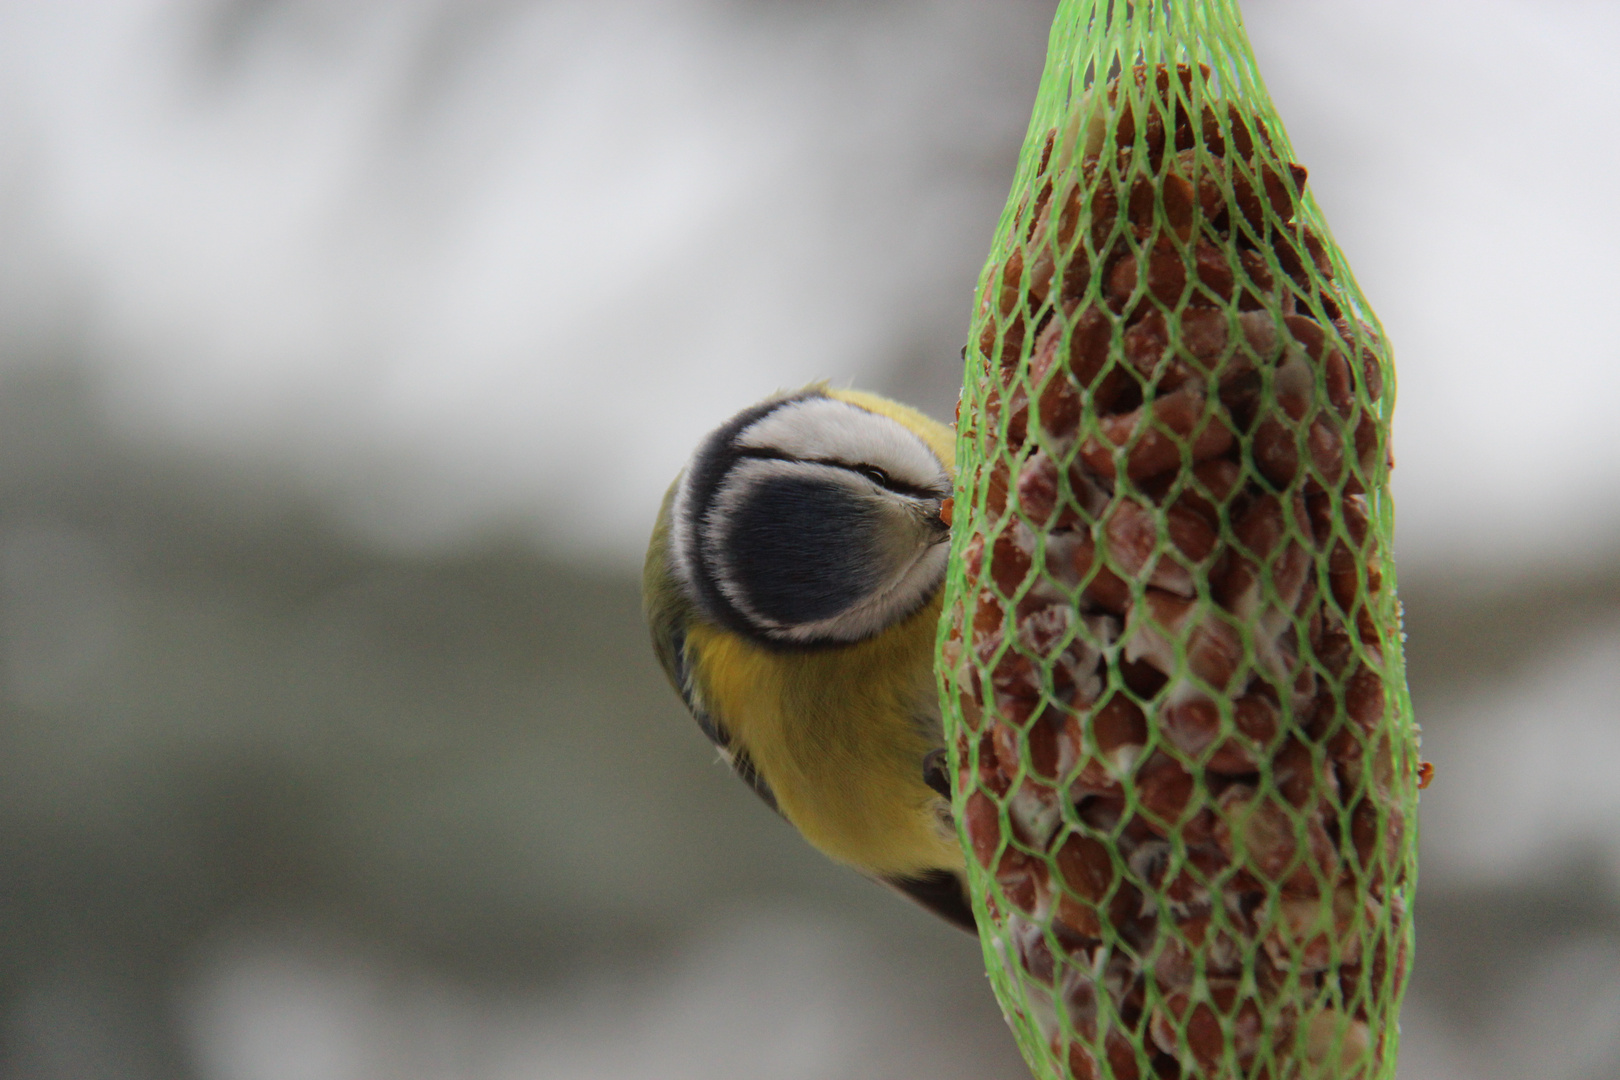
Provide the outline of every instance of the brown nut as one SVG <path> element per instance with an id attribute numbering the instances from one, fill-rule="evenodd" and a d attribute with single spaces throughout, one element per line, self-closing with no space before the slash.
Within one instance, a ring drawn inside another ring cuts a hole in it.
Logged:
<path id="1" fill-rule="evenodd" d="M 1205 604 L 1149 587 L 1144 591 L 1142 604 L 1134 605 L 1127 618 L 1123 652 L 1125 660 L 1143 660 L 1168 677 L 1176 678 L 1191 674 L 1216 691 L 1226 690 L 1242 663 L 1244 652 L 1242 639 L 1234 625 Z M 1181 643 L 1186 666 L 1183 672 L 1177 657 L 1176 641 Z"/>
<path id="2" fill-rule="evenodd" d="M 1276 705 L 1263 695 L 1252 693 L 1238 698 L 1232 705 L 1233 733 L 1223 738 L 1219 706 L 1208 697 L 1196 697 L 1166 705 L 1159 714 L 1159 732 L 1170 744 L 1190 758 L 1197 760 L 1214 746 L 1203 766 L 1212 773 L 1238 775 L 1259 771 L 1269 755 L 1270 745 L 1276 737 L 1280 715 Z"/>
<path id="3" fill-rule="evenodd" d="M 1166 835 L 1175 830 L 1182 820 L 1194 795 L 1197 784 L 1191 773 L 1171 756 L 1161 751 L 1154 751 L 1136 771 L 1134 789 L 1143 812 L 1142 819 L 1149 829 L 1159 835 Z"/>
<path id="4" fill-rule="evenodd" d="M 1361 897 L 1352 886 L 1341 886 L 1322 897 L 1282 897 L 1275 902 L 1273 917 L 1262 916 L 1259 921 L 1272 923 L 1262 943 L 1274 965 L 1282 970 L 1325 971 L 1334 967 L 1360 964 L 1362 949 L 1362 927 L 1377 925 L 1377 905 Z"/>
<path id="5" fill-rule="evenodd" d="M 1175 505 L 1195 513 L 1214 530 L 1220 530 L 1222 526 L 1220 507 L 1226 505 L 1237 489 L 1242 471 L 1238 464 L 1222 459 L 1214 459 L 1200 464 L 1193 469 L 1193 484 L 1188 485 L 1178 498 Z"/>
<path id="6" fill-rule="evenodd" d="M 1141 276 L 1141 266 L 1145 261 L 1147 268 L 1145 279 L 1141 283 L 1147 294 L 1165 308 L 1173 308 L 1180 300 L 1187 286 L 1187 266 L 1174 241 L 1168 237 L 1160 236 L 1139 255 L 1127 254 L 1109 269 L 1106 294 L 1114 310 L 1121 310 L 1134 299 Z"/>
<path id="7" fill-rule="evenodd" d="M 1014 521 L 1006 524 L 990 545 L 989 576 L 1003 596 L 1012 597 L 1029 577 L 1035 545 L 1034 534 L 1021 522 Z"/>
<path id="8" fill-rule="evenodd" d="M 1338 855 L 1324 828 L 1321 814 L 1312 810 L 1301 813 L 1244 785 L 1236 785 L 1221 794 L 1215 834 L 1217 842 L 1229 859 L 1241 864 L 1262 879 L 1279 883 L 1287 895 L 1315 895 L 1321 891 L 1323 881 L 1332 882 L 1338 873 Z M 1299 843 L 1300 827 L 1295 818 L 1303 818 L 1304 846 Z"/>
<path id="9" fill-rule="evenodd" d="M 1056 916 L 1065 926 L 1086 937 L 1098 938 L 1102 936 L 1103 911 L 1115 885 L 1117 877 L 1108 845 L 1092 837 L 1072 833 L 1060 844 L 1054 859 L 1063 890 L 1059 897 Z"/>
<path id="10" fill-rule="evenodd" d="M 966 830 L 970 838 L 974 854 L 981 866 L 988 868 L 1001 844 L 1000 814 L 995 802 L 983 792 L 975 790 L 969 795 L 966 805 Z"/>
<path id="11" fill-rule="evenodd" d="M 1062 490 L 1062 478 L 1057 463 L 1044 451 L 1038 451 L 1023 462 L 1019 469 L 1016 487 L 1018 510 L 1027 522 L 1046 531 L 1075 528 L 1081 523 L 1079 508 Z"/>
<path id="12" fill-rule="evenodd" d="M 1078 533 L 1071 537 L 1049 538 L 1047 546 L 1048 572 L 1054 580 L 1070 586 L 1082 585 L 1082 600 L 1089 605 L 1115 615 L 1125 615 L 1131 604 L 1130 586 L 1096 556 L 1094 542 L 1088 533 Z"/>
<path id="13" fill-rule="evenodd" d="M 1195 513 L 1174 506 L 1162 512 L 1166 542 L 1161 543 L 1159 513 L 1135 500 L 1118 499 L 1104 522 L 1102 537 L 1111 563 L 1128 578 L 1189 598 L 1196 595 L 1194 572 L 1215 550 L 1217 537 L 1213 529 Z"/>
<path id="14" fill-rule="evenodd" d="M 1184 448 L 1194 465 L 1222 454 L 1234 443 L 1234 433 L 1218 413 L 1206 414 L 1206 397 L 1198 391 L 1182 389 L 1156 400 L 1152 405 L 1121 416 L 1103 418 L 1100 424 L 1102 439 L 1089 435 L 1081 444 L 1080 455 L 1086 466 L 1098 475 L 1111 479 L 1116 476 L 1116 452 L 1123 448 L 1125 474 L 1133 480 L 1142 480 L 1182 466 Z"/>
<path id="15" fill-rule="evenodd" d="M 1259 1002 L 1241 994 L 1241 980 L 1211 977 L 1206 980 L 1210 1000 L 1194 1000 L 1189 992 L 1177 991 L 1166 995 L 1161 1005 L 1153 1010 L 1149 1029 L 1153 1042 L 1162 1052 L 1180 1057 L 1184 1067 L 1215 1075 L 1229 1047 L 1241 1067 L 1248 1068 L 1259 1051 L 1262 1037 L 1268 1034 L 1273 1045 L 1286 1045 L 1285 1035 L 1292 1026 L 1283 1024 L 1280 1015 L 1270 1026 L 1264 1021 Z"/>

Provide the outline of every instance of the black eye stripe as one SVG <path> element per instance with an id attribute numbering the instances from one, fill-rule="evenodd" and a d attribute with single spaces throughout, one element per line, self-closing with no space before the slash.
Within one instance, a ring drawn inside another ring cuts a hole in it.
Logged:
<path id="1" fill-rule="evenodd" d="M 740 449 L 737 455 L 739 459 L 771 460 L 815 464 L 836 468 L 855 473 L 884 488 L 895 493 L 919 499 L 933 499 L 945 497 L 949 492 L 919 486 L 895 478 L 879 467 L 863 463 L 851 463 L 832 459 L 802 458 L 766 448 Z"/>

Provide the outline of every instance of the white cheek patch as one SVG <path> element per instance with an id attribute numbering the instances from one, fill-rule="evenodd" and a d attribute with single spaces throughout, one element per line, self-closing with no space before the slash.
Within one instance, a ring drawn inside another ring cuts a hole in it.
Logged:
<path id="1" fill-rule="evenodd" d="M 905 484 L 918 488 L 947 490 L 950 484 L 941 463 L 922 439 L 898 422 L 836 399 L 813 397 L 785 405 L 743 430 L 734 441 L 737 448 L 766 450 L 799 459 L 875 466 Z"/>
<path id="2" fill-rule="evenodd" d="M 901 422 L 845 402 L 812 394 L 764 403 L 714 432 L 700 447 L 677 483 L 671 508 L 670 565 L 675 577 L 702 608 L 768 640 L 814 645 L 865 639 L 917 610 L 939 589 L 948 555 L 926 493 L 948 494 L 951 478 L 929 445 Z M 867 466 L 884 471 L 893 483 L 865 475 Z M 805 497 L 791 494 L 797 484 Z"/>
<path id="3" fill-rule="evenodd" d="M 692 569 L 689 565 L 695 542 L 691 526 L 691 469 L 687 468 L 677 477 L 676 492 L 671 508 L 670 559 L 671 569 L 678 582 L 688 586 L 692 585 Z"/>

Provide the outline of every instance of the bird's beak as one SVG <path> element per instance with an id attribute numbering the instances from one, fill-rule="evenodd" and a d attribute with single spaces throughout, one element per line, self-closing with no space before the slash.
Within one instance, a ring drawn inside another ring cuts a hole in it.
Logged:
<path id="1" fill-rule="evenodd" d="M 935 543 L 945 542 L 949 538 L 950 532 L 951 498 L 936 500 L 931 500 L 926 504 L 927 508 L 926 521 L 933 533 Z"/>

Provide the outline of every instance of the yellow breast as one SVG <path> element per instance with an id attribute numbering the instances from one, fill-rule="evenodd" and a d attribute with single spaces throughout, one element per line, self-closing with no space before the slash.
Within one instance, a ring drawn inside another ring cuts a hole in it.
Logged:
<path id="1" fill-rule="evenodd" d="M 937 598 L 914 615 L 867 642 L 813 652 L 777 653 L 706 625 L 695 626 L 689 631 L 688 648 L 705 706 L 748 753 L 782 811 L 812 845 L 830 857 L 872 874 L 891 876 L 962 865 L 961 851 L 949 829 L 941 826 L 936 810 L 940 799 L 922 780 L 922 758 L 939 743 L 920 720 L 938 709 L 931 661 L 941 603 Z"/>

